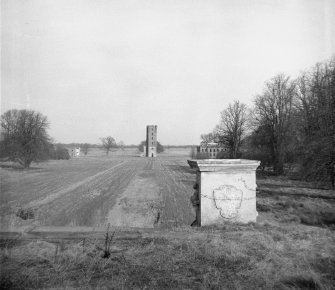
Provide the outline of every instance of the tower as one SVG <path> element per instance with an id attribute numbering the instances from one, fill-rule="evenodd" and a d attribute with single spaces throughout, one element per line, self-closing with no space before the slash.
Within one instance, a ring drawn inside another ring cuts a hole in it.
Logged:
<path id="1" fill-rule="evenodd" d="M 146 157 L 156 157 L 157 155 L 157 125 L 149 125 L 147 126 L 146 143 Z"/>

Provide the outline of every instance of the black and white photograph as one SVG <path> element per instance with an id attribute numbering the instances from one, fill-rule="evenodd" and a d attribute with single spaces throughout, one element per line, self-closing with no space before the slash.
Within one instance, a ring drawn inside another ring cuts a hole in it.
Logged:
<path id="1" fill-rule="evenodd" d="M 302 289 L 335 290 L 335 0 L 0 0 L 1 17 L 0 148 L 0 289 L 278 289 L 283 290 Z"/>

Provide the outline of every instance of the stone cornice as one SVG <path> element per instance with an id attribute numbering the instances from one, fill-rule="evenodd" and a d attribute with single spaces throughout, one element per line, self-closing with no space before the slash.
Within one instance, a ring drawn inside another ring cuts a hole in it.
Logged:
<path id="1" fill-rule="evenodd" d="M 188 164 L 189 164 L 191 168 L 195 168 L 201 172 L 223 171 L 226 172 L 232 170 L 247 171 L 252 170 L 256 170 L 256 168 L 260 165 L 260 161 L 244 159 L 194 159 L 192 160 L 188 160 Z"/>

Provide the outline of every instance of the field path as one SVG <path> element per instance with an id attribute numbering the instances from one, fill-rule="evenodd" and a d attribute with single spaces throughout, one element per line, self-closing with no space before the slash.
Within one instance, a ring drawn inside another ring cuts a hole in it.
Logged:
<path id="1" fill-rule="evenodd" d="M 114 206 L 109 212 L 107 216 L 106 222 L 112 226 L 131 227 L 151 228 L 158 226 L 162 208 L 161 198 L 158 185 L 156 181 L 153 177 L 153 172 L 150 170 L 136 175 L 123 193 L 118 197 Z"/>

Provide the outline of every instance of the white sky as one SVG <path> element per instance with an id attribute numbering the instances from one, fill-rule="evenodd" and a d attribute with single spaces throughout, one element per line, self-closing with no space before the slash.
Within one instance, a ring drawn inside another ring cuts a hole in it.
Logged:
<path id="1" fill-rule="evenodd" d="M 302 70 L 308 69 L 317 62 L 326 60 L 335 54 L 335 1 L 331 0 L 224 1 L 168 0 L 107 0 L 1 0 L 1 112 L 15 108 L 19 109 L 28 108 L 36 110 L 47 116 L 50 122 L 50 135 L 58 142 L 80 142 L 99 143 L 99 138 L 109 135 L 128 144 L 136 144 L 145 139 L 146 125 L 153 124 L 158 125 L 158 140 L 163 144 L 197 144 L 200 140 L 200 134 L 210 132 L 219 121 L 220 113 L 234 98 L 251 105 L 254 96 L 262 91 L 264 82 L 278 73 L 286 73 L 294 77 Z"/>

